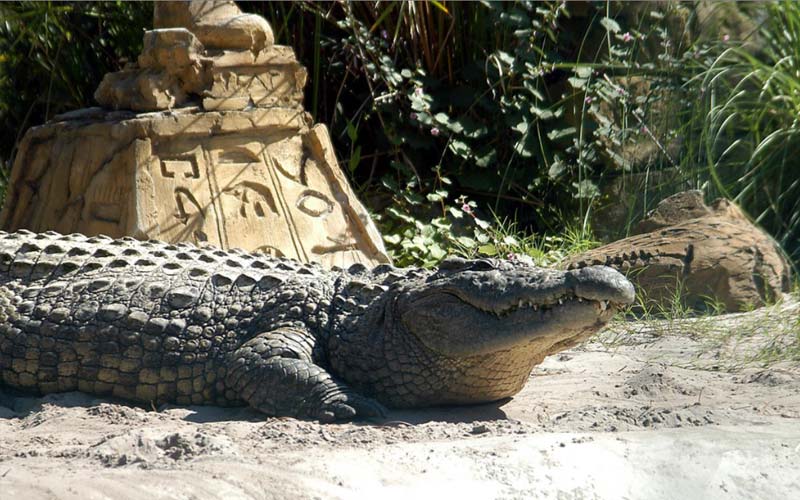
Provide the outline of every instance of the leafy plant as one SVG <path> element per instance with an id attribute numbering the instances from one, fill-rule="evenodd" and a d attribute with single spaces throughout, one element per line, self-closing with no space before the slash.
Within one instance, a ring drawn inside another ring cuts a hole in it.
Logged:
<path id="1" fill-rule="evenodd" d="M 105 72 L 118 70 L 122 59 L 135 60 L 141 48 L 143 26 L 152 26 L 152 4 L 136 2 L 77 2 L 73 3 L 25 1 L 0 3 L 0 119 L 0 161 L 5 163 L 12 158 L 17 144 L 28 127 L 42 123 L 59 113 L 93 104 L 93 93 Z M 3 171 L 7 172 L 10 165 L 6 165 Z"/>
<path id="2" fill-rule="evenodd" d="M 704 163 L 693 172 L 715 193 L 735 200 L 772 234 L 790 253 L 796 262 L 800 257 L 800 171 L 797 167 L 796 155 L 800 148 L 800 51 L 800 6 L 795 2 L 785 1 L 766 5 L 767 17 L 761 29 L 763 44 L 754 54 L 745 46 L 733 46 L 722 51 L 690 84 L 697 87 L 701 96 L 699 112 L 706 114 L 699 132 L 702 149 L 698 154 Z"/>

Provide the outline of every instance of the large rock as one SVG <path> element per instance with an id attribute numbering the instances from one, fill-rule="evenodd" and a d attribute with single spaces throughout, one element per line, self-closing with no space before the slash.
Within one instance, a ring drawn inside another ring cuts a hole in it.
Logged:
<path id="1" fill-rule="evenodd" d="M 13 166 L 5 205 L 0 217 L 0 228 L 7 230 L 25 229 L 161 239 L 169 242 L 188 241 L 227 248 L 236 247 L 343 267 L 355 263 L 374 265 L 389 261 L 380 235 L 339 168 L 326 126 L 313 124 L 302 103 L 306 74 L 290 47 L 273 45 L 272 32 L 265 20 L 242 14 L 232 2 L 155 2 L 156 30 L 145 31 L 142 55 L 122 71 L 106 75 L 95 96 L 104 107 L 70 112 L 26 133 Z"/>
<path id="2" fill-rule="evenodd" d="M 568 263 L 569 268 L 600 264 L 610 265 L 627 274 L 642 295 L 654 306 L 669 307 L 678 292 L 685 304 L 700 310 L 719 304 L 727 311 L 737 311 L 764 305 L 789 291 L 791 268 L 776 242 L 750 221 L 737 206 L 724 199 L 718 199 L 707 207 L 699 190 L 677 194 L 664 200 L 635 229 L 639 234 L 623 239 L 573 257 Z"/>

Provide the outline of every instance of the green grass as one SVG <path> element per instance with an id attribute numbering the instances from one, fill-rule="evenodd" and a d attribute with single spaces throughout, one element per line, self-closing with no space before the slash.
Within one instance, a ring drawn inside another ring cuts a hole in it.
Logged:
<path id="1" fill-rule="evenodd" d="M 703 313 L 685 308 L 680 302 L 679 292 L 672 302 L 655 305 L 638 293 L 636 304 L 618 313 L 607 328 L 598 335 L 596 340 L 607 349 L 614 350 L 622 346 L 646 343 L 658 338 L 669 336 L 682 336 L 700 344 L 693 357 L 680 365 L 689 368 L 736 370 L 749 367 L 768 367 L 787 363 L 792 364 L 800 362 L 800 294 L 797 289 L 793 293 L 785 296 L 773 304 L 746 312 L 722 315 L 722 310 L 710 308 Z"/>
<path id="2" fill-rule="evenodd" d="M 733 200 L 782 245 L 794 263 L 800 262 L 800 170 L 797 166 L 797 153 L 800 149 L 800 11 L 800 3 L 792 1 L 764 3 L 765 19 L 758 32 L 760 44 L 713 44 L 698 52 L 699 58 L 687 60 L 687 65 L 694 76 L 686 81 L 684 89 L 692 103 L 683 114 L 684 125 L 675 130 L 683 143 L 679 172 L 684 183 L 704 190 L 711 198 L 720 196 Z"/>
<path id="3" fill-rule="evenodd" d="M 455 241 L 451 253 L 468 258 L 493 257 L 522 260 L 544 267 L 556 267 L 572 256 L 599 246 L 600 242 L 595 239 L 590 229 L 568 225 L 562 233 L 551 235 L 532 234 L 521 229 L 518 223 L 510 219 L 494 216 L 494 221 L 477 231 L 476 238 L 477 244 L 467 246 Z"/>

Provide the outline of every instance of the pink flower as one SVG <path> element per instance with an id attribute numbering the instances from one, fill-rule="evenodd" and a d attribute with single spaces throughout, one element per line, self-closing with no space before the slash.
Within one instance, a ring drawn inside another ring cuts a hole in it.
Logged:
<path id="1" fill-rule="evenodd" d="M 440 134 L 440 129 L 436 127 L 433 127 L 430 132 L 432 136 L 439 136 Z"/>
<path id="2" fill-rule="evenodd" d="M 468 204 L 464 203 L 461 208 L 463 212 L 472 215 L 472 209 Z"/>
<path id="3" fill-rule="evenodd" d="M 388 32 L 386 30 L 382 30 L 381 33 L 381 37 L 384 39 L 388 39 Z"/>
<path id="4" fill-rule="evenodd" d="M 642 125 L 640 129 L 640 132 L 645 134 L 650 132 L 647 126 L 646 125 Z"/>
<path id="5" fill-rule="evenodd" d="M 631 32 L 627 32 L 622 35 L 622 37 L 623 41 L 627 43 L 633 40 L 633 36 L 629 33 Z"/>
<path id="6" fill-rule="evenodd" d="M 414 90 L 415 95 L 420 96 L 424 93 L 423 92 L 422 88 L 418 87 Z"/>
<path id="7" fill-rule="evenodd" d="M 725 34 L 722 38 L 724 42 L 728 42 L 730 40 L 730 36 L 729 34 Z"/>
<path id="8" fill-rule="evenodd" d="M 591 103 L 593 100 L 594 99 L 590 96 L 586 96 L 584 100 L 584 103 L 587 104 L 591 104 Z"/>

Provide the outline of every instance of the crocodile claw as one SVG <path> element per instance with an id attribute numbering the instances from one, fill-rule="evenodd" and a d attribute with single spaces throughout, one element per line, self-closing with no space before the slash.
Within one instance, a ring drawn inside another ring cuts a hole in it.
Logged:
<path id="1" fill-rule="evenodd" d="M 386 415 L 386 408 L 374 399 L 368 398 L 351 392 L 337 394 L 322 403 L 318 412 L 317 417 L 321 423 L 351 420 L 358 418 L 369 419 L 383 419 Z"/>

